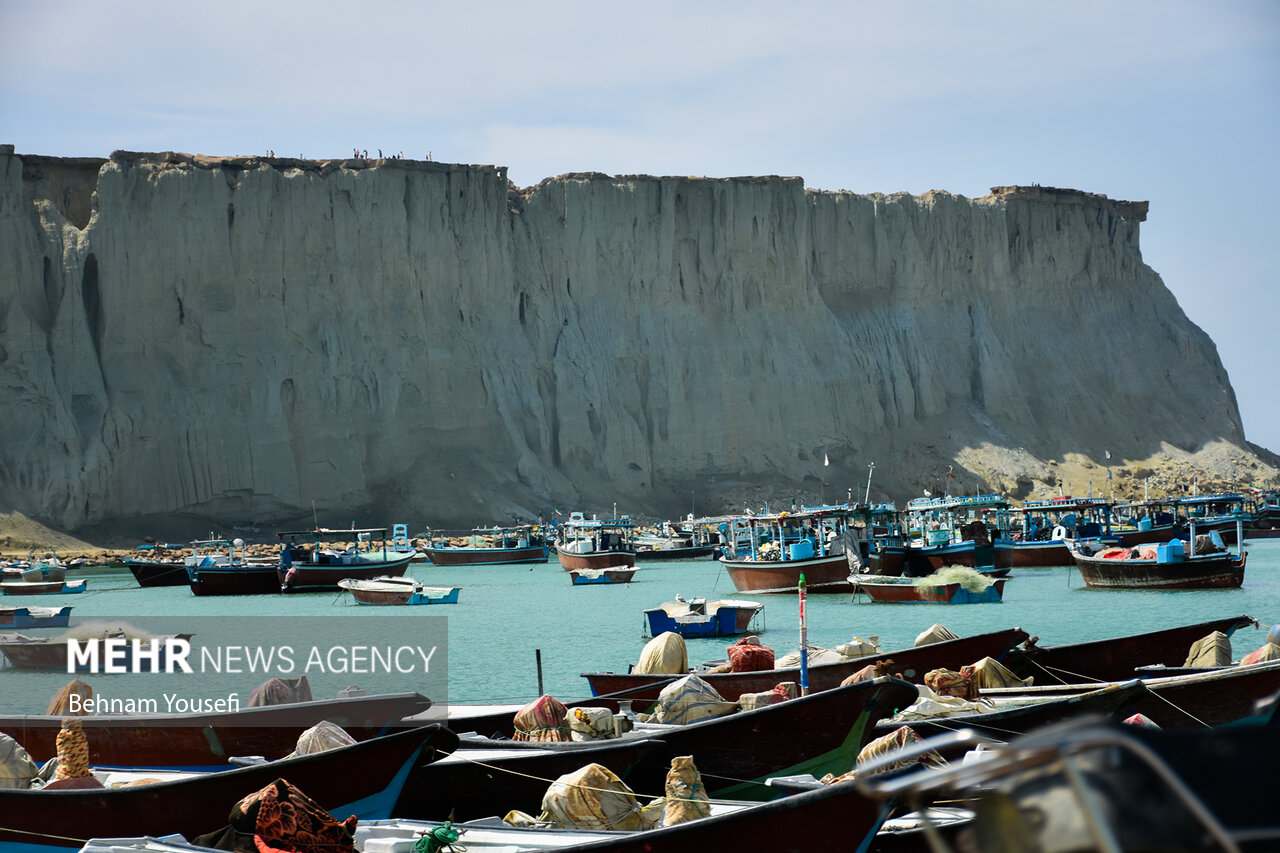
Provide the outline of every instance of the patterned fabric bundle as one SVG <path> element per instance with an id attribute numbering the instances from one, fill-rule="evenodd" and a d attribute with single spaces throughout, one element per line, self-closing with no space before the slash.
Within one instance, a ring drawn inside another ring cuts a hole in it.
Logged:
<path id="1" fill-rule="evenodd" d="M 88 743 L 82 725 L 81 718 L 71 717 L 63 720 L 61 729 L 56 737 L 56 745 L 58 764 L 55 780 L 62 780 L 90 776 Z"/>
<path id="2" fill-rule="evenodd" d="M 309 682 L 304 674 L 291 679 L 271 678 L 252 691 L 247 707 L 258 707 L 312 701 L 313 697 Z"/>
<path id="3" fill-rule="evenodd" d="M 927 673 L 924 678 L 924 684 L 940 696 L 952 696 L 967 699 L 976 699 L 978 695 L 977 688 L 969 676 L 946 669 L 936 669 Z"/>
<path id="4" fill-rule="evenodd" d="M 732 672 L 747 672 L 769 670 L 775 669 L 775 654 L 773 649 L 759 645 L 749 645 L 741 643 L 736 643 L 726 648 Z"/>
<path id="5" fill-rule="evenodd" d="M 244 798 L 233 807 L 230 822 L 233 829 L 245 834 L 252 834 L 255 847 L 261 853 L 355 853 L 353 840 L 358 818 L 354 815 L 341 822 L 284 779 L 277 779 L 266 787 Z"/>
<path id="6" fill-rule="evenodd" d="M 98 788 L 103 787 L 102 783 L 90 772 L 88 743 L 79 717 L 70 717 L 63 720 L 61 729 L 56 737 L 57 769 L 54 778 L 45 786 L 44 790 Z"/>
<path id="7" fill-rule="evenodd" d="M 551 696 L 543 695 L 520 710 L 514 717 L 515 732 L 512 740 L 523 741 L 551 742 L 568 741 L 572 738 L 566 724 L 567 710 L 563 704 Z"/>

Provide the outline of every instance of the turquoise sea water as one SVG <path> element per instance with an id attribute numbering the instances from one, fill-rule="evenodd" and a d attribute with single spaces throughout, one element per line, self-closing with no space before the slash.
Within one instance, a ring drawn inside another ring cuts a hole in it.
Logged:
<path id="1" fill-rule="evenodd" d="M 441 702 L 524 702 L 538 696 L 537 653 L 540 649 L 545 692 L 566 700 L 590 694 L 582 672 L 600 670 L 626 671 L 644 646 L 642 612 L 676 596 L 740 597 L 716 561 L 644 564 L 630 586 L 573 586 L 554 558 L 545 565 L 454 568 L 414 564 L 409 574 L 430 585 L 463 587 L 458 605 L 407 607 L 356 606 L 346 594 L 321 593 L 197 599 L 186 587 L 140 589 L 127 570 L 92 570 L 85 594 L 4 599 L 4 605 L 74 605 L 72 627 L 95 620 L 123 622 L 154 631 L 191 630 L 194 645 L 294 648 L 294 670 L 184 675 L 82 675 L 100 697 L 154 695 L 161 689 L 187 696 L 222 697 L 235 690 L 243 706 L 251 689 L 273 674 L 300 674 L 307 648 L 438 648 L 429 672 L 335 672 L 313 668 L 306 672 L 316 698 L 330 697 L 351 684 L 373 692 L 418 690 Z M 1007 585 L 1004 603 L 956 606 L 872 604 L 843 595 L 810 595 L 807 633 L 811 645 L 829 647 L 860 637 L 877 637 L 885 650 L 909 646 L 920 632 L 937 622 L 962 635 L 1019 626 L 1048 644 L 1091 640 L 1248 613 L 1267 627 L 1280 619 L 1280 539 L 1249 541 L 1245 585 L 1239 590 L 1147 592 L 1086 589 L 1074 567 L 1016 570 Z M 72 678 L 64 672 L 28 672 L 0 668 L 0 713 L 41 713 L 53 693 Z M 765 603 L 763 641 L 780 655 L 798 648 L 799 624 L 796 596 L 758 596 Z M 690 640 L 690 662 L 724 657 L 728 640 Z M 1237 631 L 1232 648 L 1237 659 L 1265 641 L 1266 628 Z M 63 629 L 23 630 L 32 637 L 62 634 Z"/>

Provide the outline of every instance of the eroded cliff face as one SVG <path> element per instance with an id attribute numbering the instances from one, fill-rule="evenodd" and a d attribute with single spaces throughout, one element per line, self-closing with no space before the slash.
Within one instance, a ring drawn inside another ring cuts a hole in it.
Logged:
<path id="1" fill-rule="evenodd" d="M 0 153 L 0 490 L 6 506 L 66 528 L 160 517 L 268 525 L 319 512 L 321 522 L 469 524 L 560 508 L 664 514 L 686 512 L 695 493 L 701 511 L 746 483 L 830 484 L 841 496 L 876 461 L 876 494 L 911 497 L 944 466 L 980 446 L 1008 449 L 1020 463 L 989 486 L 1020 489 L 1054 480 L 1046 461 L 1071 453 L 1143 460 L 1167 445 L 1191 451 L 1212 441 L 1245 446 L 1234 397 L 1211 340 L 1189 321 L 1138 251 L 1145 206 L 1072 192 L 1007 187 L 978 200 L 935 191 L 921 196 L 810 192 L 798 178 L 699 179 L 569 174 L 517 192 L 501 168 L 404 161 L 299 161 L 116 152 L 109 160 L 63 160 Z"/>

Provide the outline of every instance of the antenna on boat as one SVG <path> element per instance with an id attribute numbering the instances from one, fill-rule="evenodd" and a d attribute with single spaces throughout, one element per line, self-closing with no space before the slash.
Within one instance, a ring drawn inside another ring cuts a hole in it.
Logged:
<path id="1" fill-rule="evenodd" d="M 868 468 L 868 476 L 865 495 L 864 499 L 864 503 L 869 503 L 869 493 L 873 470 L 875 466 L 875 462 L 870 462 Z"/>
<path id="2" fill-rule="evenodd" d="M 313 514 L 313 521 L 316 529 L 319 529 L 318 521 L 318 517 L 316 512 L 316 508 L 315 499 L 312 500 Z"/>

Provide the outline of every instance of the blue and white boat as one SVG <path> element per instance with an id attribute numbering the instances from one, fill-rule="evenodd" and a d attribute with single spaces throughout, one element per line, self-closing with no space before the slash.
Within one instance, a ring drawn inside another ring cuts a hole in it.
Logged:
<path id="1" fill-rule="evenodd" d="M 763 603 L 753 601 L 730 599 L 708 601 L 701 597 L 686 599 L 678 595 L 675 600 L 644 611 L 646 636 L 657 636 L 666 632 L 672 632 L 686 638 L 734 636 L 750 633 L 760 633 L 763 629 Z"/>
<path id="2" fill-rule="evenodd" d="M 22 629 L 27 628 L 68 627 L 72 608 L 70 605 L 59 607 L 0 607 L 0 628 L 13 628 Z"/>

